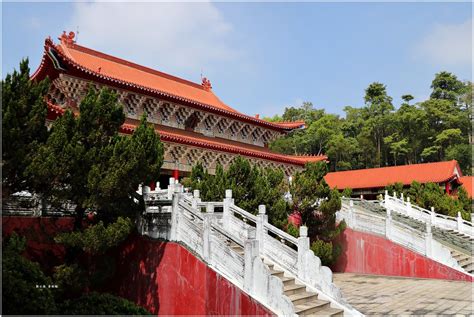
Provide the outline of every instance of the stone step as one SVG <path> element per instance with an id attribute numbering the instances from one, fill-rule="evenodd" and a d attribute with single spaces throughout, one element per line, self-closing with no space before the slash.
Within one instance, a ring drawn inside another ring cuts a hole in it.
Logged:
<path id="1" fill-rule="evenodd" d="M 321 311 L 330 308 L 330 302 L 321 300 L 312 300 L 306 303 L 295 305 L 295 313 L 300 316 L 311 315 L 317 314 L 318 311 Z"/>
<path id="2" fill-rule="evenodd" d="M 284 277 L 279 277 L 282 281 L 284 286 L 291 285 L 295 284 L 295 279 L 291 277 L 287 277 L 283 276 Z"/>
<path id="3" fill-rule="evenodd" d="M 325 309 L 312 314 L 312 315 L 323 316 L 344 316 L 344 311 L 341 309 L 339 309 L 330 307 Z"/>
<path id="4" fill-rule="evenodd" d="M 463 266 L 462 265 L 463 269 L 472 274 L 472 273 L 474 270 L 474 263 L 471 262 L 470 264 Z"/>
<path id="5" fill-rule="evenodd" d="M 304 285 L 292 284 L 290 285 L 285 285 L 284 288 L 284 292 L 287 296 L 304 292 L 306 292 L 306 286 Z"/>
<path id="6" fill-rule="evenodd" d="M 279 270 L 270 269 L 270 274 L 272 275 L 280 278 L 284 277 L 284 272 Z"/>
<path id="7" fill-rule="evenodd" d="M 451 251 L 451 253 L 452 257 L 459 261 L 460 260 L 465 258 L 469 258 L 469 256 L 465 254 L 458 251 Z"/>
<path id="8" fill-rule="evenodd" d="M 301 293 L 293 294 L 289 296 L 288 296 L 294 305 L 303 304 L 313 300 L 317 300 L 318 295 L 316 293 L 308 292 L 303 292 Z"/>
<path id="9" fill-rule="evenodd" d="M 468 265 L 472 263 L 472 259 L 473 258 L 468 257 L 464 258 L 460 260 L 458 260 L 458 264 L 463 267 Z"/>

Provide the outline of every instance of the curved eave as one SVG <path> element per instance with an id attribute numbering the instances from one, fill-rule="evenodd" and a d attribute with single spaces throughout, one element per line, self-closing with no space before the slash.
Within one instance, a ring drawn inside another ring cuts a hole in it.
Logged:
<path id="1" fill-rule="evenodd" d="M 263 159 L 283 163 L 294 165 L 302 167 L 309 161 L 324 161 L 328 158 L 325 156 L 314 157 L 309 156 L 307 157 L 308 161 L 304 161 L 304 159 L 300 157 L 296 158 L 287 157 L 275 153 L 274 155 L 247 150 L 233 146 L 222 146 L 214 144 L 210 144 L 204 141 L 200 141 L 181 136 L 178 135 L 157 130 L 156 132 L 160 135 L 161 140 L 167 142 L 177 143 L 209 149 L 224 152 Z M 124 124 L 119 131 L 126 134 L 131 134 L 135 130 L 136 126 L 129 124 Z"/>
<path id="2" fill-rule="evenodd" d="M 44 68 L 44 60 L 47 58 L 46 53 L 48 47 L 53 47 L 61 57 L 65 63 L 84 74 L 91 77 L 108 83 L 112 85 L 119 85 L 128 88 L 133 88 L 145 94 L 158 97 L 164 97 L 169 98 L 178 102 L 183 102 L 195 108 L 199 108 L 204 110 L 250 123 L 254 124 L 277 131 L 281 133 L 286 133 L 297 128 L 283 126 L 260 119 L 242 114 L 221 109 L 211 105 L 202 103 L 170 93 L 150 88 L 117 78 L 106 76 L 77 63 L 69 57 L 60 45 L 55 45 L 52 41 L 47 39 L 45 42 L 45 52 L 39 68 L 31 78 L 36 78 L 38 73 L 40 73 Z"/>

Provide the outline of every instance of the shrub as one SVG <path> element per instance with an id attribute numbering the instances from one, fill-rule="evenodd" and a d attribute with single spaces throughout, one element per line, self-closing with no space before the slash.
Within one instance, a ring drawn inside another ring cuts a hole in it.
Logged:
<path id="1" fill-rule="evenodd" d="M 61 314 L 70 315 L 151 315 L 151 313 L 145 309 L 125 299 L 106 293 L 101 293 L 94 292 L 72 300 L 67 300 L 58 307 Z"/>

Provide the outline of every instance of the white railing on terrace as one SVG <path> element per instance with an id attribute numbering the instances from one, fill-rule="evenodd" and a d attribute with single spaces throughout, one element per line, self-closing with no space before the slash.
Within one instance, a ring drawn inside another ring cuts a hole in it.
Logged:
<path id="1" fill-rule="evenodd" d="M 391 197 L 386 190 L 383 204 L 386 209 L 415 219 L 425 223 L 429 223 L 433 226 L 448 230 L 452 230 L 469 236 L 474 238 L 474 232 L 473 223 L 463 219 L 459 211 L 457 217 L 446 216 L 435 212 L 433 207 L 429 210 L 422 208 L 411 203 L 409 196 L 405 202 L 402 193 L 400 198 L 397 198 L 395 192 Z"/>
<path id="2" fill-rule="evenodd" d="M 470 274 L 464 270 L 452 256 L 450 250 L 440 243 L 433 239 L 430 222 L 426 223 L 426 232 L 422 232 L 403 223 L 394 220 L 391 215 L 391 209 L 386 209 L 387 213 L 386 216 L 377 215 L 372 212 L 365 212 L 359 208 L 354 208 L 354 204 L 352 200 L 343 199 L 341 210 L 337 212 L 336 216 L 338 221 L 345 220 L 348 227 L 356 230 L 384 236 L 389 240 L 405 247 L 434 260 L 466 274 Z"/>
<path id="3" fill-rule="evenodd" d="M 333 306 L 344 310 L 345 315 L 362 315 L 354 309 L 343 299 L 340 291 L 332 282 L 332 272 L 328 267 L 322 266 L 319 258 L 310 250 L 306 227 L 300 227 L 300 237 L 296 238 L 269 224 L 264 205 L 259 206 L 258 215 L 254 215 L 234 204 L 231 190 L 226 190 L 225 197 L 222 202 L 202 202 L 198 190 L 192 194 L 184 192 L 183 187 L 171 178 L 168 192 L 172 192 L 172 206 L 166 212 L 171 213 L 169 240 L 182 242 L 194 252 L 201 257 L 213 268 L 246 292 L 279 315 L 295 315 L 293 304 L 284 293 L 283 284 L 280 279 L 271 275 L 267 267 L 260 258 L 262 257 L 274 263 L 307 287 L 308 290 L 318 293 L 320 299 L 329 300 Z M 230 244 L 239 245 L 245 250 L 243 256 L 232 248 Z M 144 199 L 148 200 L 148 195 L 156 195 L 146 189 Z M 214 212 L 220 208 L 223 212 Z"/>

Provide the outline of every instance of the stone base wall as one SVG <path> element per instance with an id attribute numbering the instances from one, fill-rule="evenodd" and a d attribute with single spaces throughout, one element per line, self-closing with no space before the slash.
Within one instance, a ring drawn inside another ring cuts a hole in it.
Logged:
<path id="1" fill-rule="evenodd" d="M 343 249 L 342 253 L 337 262 L 331 269 L 335 272 L 370 274 L 394 276 L 456 280 L 473 281 L 472 277 L 405 248 L 382 237 L 346 228 L 343 234 L 338 237 Z"/>

